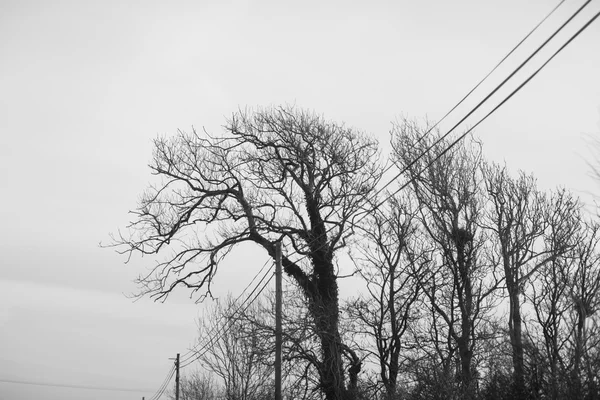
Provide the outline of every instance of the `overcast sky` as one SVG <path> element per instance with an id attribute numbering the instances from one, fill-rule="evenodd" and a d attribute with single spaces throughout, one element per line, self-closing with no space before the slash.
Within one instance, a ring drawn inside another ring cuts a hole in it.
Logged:
<path id="1" fill-rule="evenodd" d="M 152 263 L 140 258 L 127 265 L 113 251 L 99 248 L 98 243 L 129 222 L 128 213 L 150 180 L 151 139 L 199 126 L 217 134 L 226 117 L 239 107 L 294 103 L 379 137 L 385 152 L 391 121 L 403 116 L 438 120 L 559 2 L 554 0 L 454 1 L 189 1 L 51 1 L 0 0 L 0 191 L 0 400 L 45 399 L 49 400 L 150 398 L 165 378 L 176 352 L 184 353 L 196 339 L 196 322 L 201 309 L 182 293 L 161 305 L 144 298 L 135 304 L 123 294 L 137 291 L 133 279 Z M 586 162 L 592 155 L 586 136 L 600 137 L 600 22 L 596 22 L 551 62 L 543 72 L 476 130 L 489 158 L 535 174 L 543 188 L 565 185 L 589 203 L 600 187 L 590 177 Z M 568 0 L 536 35 L 467 102 L 442 127 L 451 126 L 558 26 L 582 1 Z M 214 282 L 218 294 L 239 293 L 265 261 L 263 253 L 245 248 L 235 253 Z M 34 383 L 148 390 L 137 392 L 118 392 L 39 386 Z M 577 27 L 600 8 L 598 2 L 594 2 L 575 22 Z M 566 39 L 561 34 L 552 51 Z"/>

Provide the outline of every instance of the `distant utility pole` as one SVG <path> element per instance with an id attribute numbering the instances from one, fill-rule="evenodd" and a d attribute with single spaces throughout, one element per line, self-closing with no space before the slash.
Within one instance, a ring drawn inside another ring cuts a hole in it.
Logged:
<path id="1" fill-rule="evenodd" d="M 281 400 L 281 388 L 282 384 L 281 369 L 282 338 L 282 258 L 281 241 L 276 243 L 276 313 L 275 342 L 275 400 Z"/>
<path id="2" fill-rule="evenodd" d="M 175 387 L 175 400 L 179 400 L 179 390 L 180 370 L 180 353 L 177 353 L 175 364 L 176 368 Z"/>

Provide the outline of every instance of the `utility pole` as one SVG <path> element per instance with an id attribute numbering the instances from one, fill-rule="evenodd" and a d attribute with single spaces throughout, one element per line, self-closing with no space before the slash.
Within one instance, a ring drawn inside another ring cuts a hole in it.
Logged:
<path id="1" fill-rule="evenodd" d="M 176 368 L 175 387 L 175 400 L 179 400 L 179 390 L 180 370 L 180 353 L 177 353 L 175 364 Z"/>
<path id="2" fill-rule="evenodd" d="M 275 311 L 276 309 L 275 346 L 275 400 L 281 400 L 281 388 L 282 384 L 281 367 L 282 339 L 282 259 L 281 240 L 276 243 L 276 304 Z"/>

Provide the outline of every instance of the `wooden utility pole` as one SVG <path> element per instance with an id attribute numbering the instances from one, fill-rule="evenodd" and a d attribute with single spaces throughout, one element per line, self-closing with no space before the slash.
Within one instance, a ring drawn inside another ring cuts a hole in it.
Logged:
<path id="1" fill-rule="evenodd" d="M 175 400 L 179 400 L 179 391 L 180 367 L 180 355 L 181 354 L 177 353 L 175 364 L 176 368 L 175 387 Z"/>
<path id="2" fill-rule="evenodd" d="M 281 393 L 282 380 L 281 371 L 282 335 L 282 268 L 281 241 L 276 243 L 276 304 L 275 311 L 276 311 L 275 332 L 275 400 L 282 400 Z"/>

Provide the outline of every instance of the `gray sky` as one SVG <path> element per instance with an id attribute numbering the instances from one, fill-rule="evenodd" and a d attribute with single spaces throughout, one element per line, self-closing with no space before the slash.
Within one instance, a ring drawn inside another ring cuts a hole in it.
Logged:
<path id="1" fill-rule="evenodd" d="M 148 182 L 152 137 L 195 127 L 217 133 L 225 118 L 239 107 L 294 103 L 379 137 L 385 150 L 391 121 L 402 116 L 439 119 L 559 2 L 550 0 L 522 1 L 327 1 L 131 1 L 50 1 L 4 0 L 0 4 L 0 184 L 2 228 L 0 238 L 0 379 L 88 386 L 151 389 L 140 393 L 82 390 L 0 382 L 0 400 L 46 399 L 51 400 L 149 398 L 161 383 L 176 352 L 185 353 L 196 338 L 195 320 L 202 311 L 183 293 L 160 305 L 145 299 L 134 303 L 122 294 L 136 291 L 132 279 L 152 263 L 150 259 L 137 259 L 125 266 L 121 257 L 97 245 L 129 220 L 127 214 Z M 564 185 L 589 202 L 598 185 L 589 177 L 586 161 L 591 155 L 585 135 L 600 136 L 600 22 L 594 23 L 526 87 L 476 130 L 489 158 L 536 174 L 542 188 Z M 234 254 L 215 281 L 216 294 L 239 293 L 265 261 L 264 254 L 245 247 Z M 567 1 L 530 43 L 538 44 L 583 1 Z M 529 44 L 474 95 L 479 100 L 532 50 Z M 472 99 L 442 126 L 448 128 L 476 102 Z M 595 1 L 584 17 L 588 18 L 600 8 Z"/>

